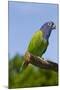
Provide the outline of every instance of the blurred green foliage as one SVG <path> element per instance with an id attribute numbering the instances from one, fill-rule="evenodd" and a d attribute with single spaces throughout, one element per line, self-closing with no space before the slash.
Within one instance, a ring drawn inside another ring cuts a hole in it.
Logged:
<path id="1" fill-rule="evenodd" d="M 20 72 L 20 67 L 21 69 L 22 64 L 24 61 L 23 56 L 21 56 L 17 54 L 16 55 L 16 56 L 10 60 L 9 61 L 9 88 L 20 88 L 29 87 L 33 87 L 48 86 L 53 86 L 58 85 L 58 73 L 53 71 L 48 70 L 40 69 L 39 68 L 34 66 L 30 64 L 29 65 L 24 71 Z"/>

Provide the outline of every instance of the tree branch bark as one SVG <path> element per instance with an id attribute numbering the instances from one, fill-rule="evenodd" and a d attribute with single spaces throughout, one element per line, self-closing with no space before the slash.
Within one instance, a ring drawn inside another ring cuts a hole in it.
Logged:
<path id="1" fill-rule="evenodd" d="M 25 62 L 24 64 L 28 64 L 26 65 L 31 64 L 32 64 L 40 68 L 45 69 L 52 70 L 56 72 L 58 72 L 58 64 L 54 62 L 48 60 L 44 60 L 44 59 L 37 56 L 30 54 L 32 53 L 26 52 L 24 56 Z"/>

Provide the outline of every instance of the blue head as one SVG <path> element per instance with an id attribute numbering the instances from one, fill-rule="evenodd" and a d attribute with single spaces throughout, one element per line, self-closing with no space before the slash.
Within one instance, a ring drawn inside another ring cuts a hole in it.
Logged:
<path id="1" fill-rule="evenodd" d="M 44 34 L 43 33 L 44 38 L 48 40 L 52 30 L 55 29 L 56 29 L 56 24 L 55 26 L 54 22 L 50 21 L 48 22 L 47 22 L 41 26 L 43 27 L 40 28 L 41 32 L 42 30 Z"/>

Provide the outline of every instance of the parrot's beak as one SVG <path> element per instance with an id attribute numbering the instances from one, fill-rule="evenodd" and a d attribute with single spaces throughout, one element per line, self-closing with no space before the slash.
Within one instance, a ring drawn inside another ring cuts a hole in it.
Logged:
<path id="1" fill-rule="evenodd" d="M 56 29 L 56 25 L 54 24 L 53 23 L 52 29 Z"/>

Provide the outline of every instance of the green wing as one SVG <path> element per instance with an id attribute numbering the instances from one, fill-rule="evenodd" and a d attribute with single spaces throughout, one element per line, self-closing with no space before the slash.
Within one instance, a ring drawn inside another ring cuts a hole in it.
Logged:
<path id="1" fill-rule="evenodd" d="M 30 42 L 28 47 L 28 51 L 34 55 L 39 56 L 41 57 L 44 52 L 46 51 L 48 43 L 43 37 L 43 32 L 39 30 L 36 32 L 35 33 L 32 38 Z"/>

